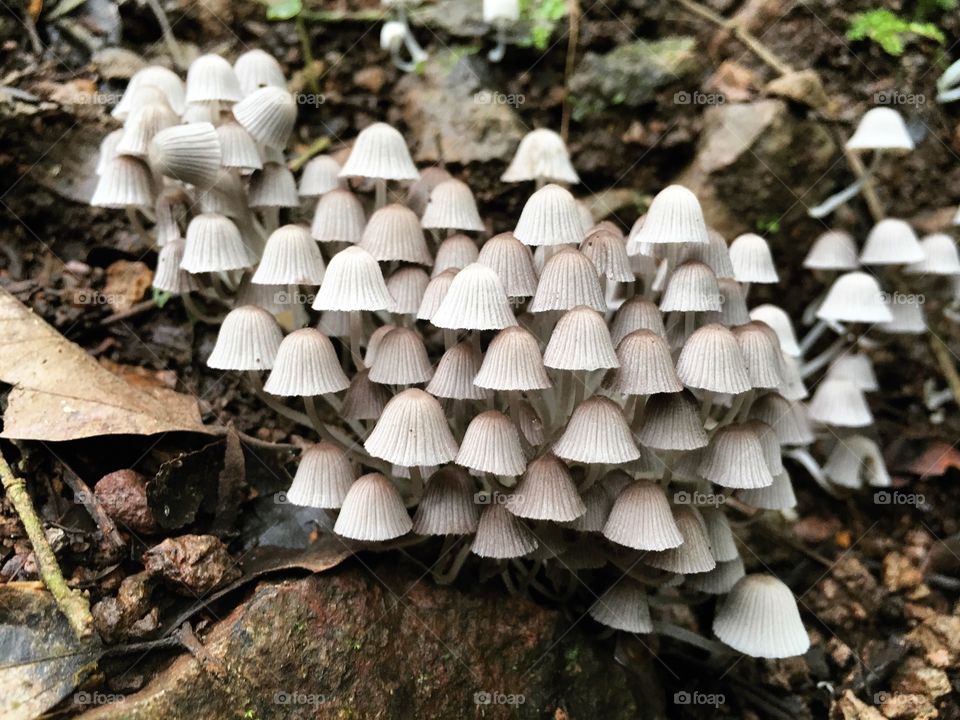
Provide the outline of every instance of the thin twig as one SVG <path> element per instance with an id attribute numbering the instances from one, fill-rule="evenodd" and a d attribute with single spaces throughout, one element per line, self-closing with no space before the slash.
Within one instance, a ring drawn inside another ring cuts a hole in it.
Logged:
<path id="1" fill-rule="evenodd" d="M 956 403 L 960 406 L 960 376 L 954 363 L 949 349 L 939 337 L 934 333 L 929 333 L 929 339 L 930 347 L 945 378 Z"/>
<path id="2" fill-rule="evenodd" d="M 568 40 L 564 71 L 565 87 L 569 87 L 569 81 L 575 72 L 576 54 L 579 33 L 579 27 L 581 12 L 579 0 L 568 0 Z M 571 106 L 569 97 L 566 97 L 563 105 L 560 134 L 566 144 L 568 140 Z"/>

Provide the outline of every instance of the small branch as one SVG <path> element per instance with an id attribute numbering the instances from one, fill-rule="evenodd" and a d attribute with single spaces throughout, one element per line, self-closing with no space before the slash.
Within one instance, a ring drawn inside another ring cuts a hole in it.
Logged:
<path id="1" fill-rule="evenodd" d="M 81 502 L 97 525 L 105 540 L 112 550 L 119 551 L 124 547 L 125 543 L 112 519 L 107 515 L 89 487 L 66 463 L 62 463 L 64 467 L 63 480 L 71 489 L 74 494 L 74 499 Z"/>
<path id="2" fill-rule="evenodd" d="M 577 43 L 578 43 L 581 12 L 579 0 L 568 0 L 568 37 L 564 73 L 564 86 L 569 88 L 569 81 L 575 70 Z M 571 108 L 569 97 L 564 99 L 560 133 L 565 143 L 568 141 L 569 127 Z"/>
<path id="3" fill-rule="evenodd" d="M 934 355 L 954 398 L 955 402 L 960 406 L 960 376 L 952 358 L 952 354 L 949 349 L 941 339 L 934 333 L 929 333 L 929 340 L 930 346 Z"/>

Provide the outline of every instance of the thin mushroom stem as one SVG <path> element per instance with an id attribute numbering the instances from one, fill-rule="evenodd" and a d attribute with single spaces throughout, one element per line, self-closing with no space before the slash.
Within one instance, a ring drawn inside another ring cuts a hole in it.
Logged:
<path id="1" fill-rule="evenodd" d="M 308 415 L 287 406 L 283 402 L 268 394 L 263 388 L 263 383 L 258 371 L 252 370 L 247 370 L 246 374 L 258 398 L 274 411 L 292 421 L 305 427 L 312 428 L 313 423 Z"/>
<path id="2" fill-rule="evenodd" d="M 454 582 L 469 556 L 471 549 L 471 543 L 464 541 L 462 545 L 456 554 L 447 570 L 442 573 L 434 573 L 433 576 L 434 581 L 441 585 L 448 585 Z"/>
<path id="3" fill-rule="evenodd" d="M 726 646 L 721 643 L 709 639 L 699 634 L 671 623 L 656 621 L 653 624 L 655 632 L 660 635 L 667 636 L 685 643 L 693 645 L 707 651 L 713 655 L 718 654 L 732 654 L 732 651 Z"/>
<path id="4" fill-rule="evenodd" d="M 506 34 L 505 23 L 499 21 L 496 26 L 496 46 L 489 51 L 487 55 L 488 60 L 492 63 L 498 63 L 502 61 L 505 55 L 506 49 Z"/>
<path id="5" fill-rule="evenodd" d="M 527 439 L 523 431 L 520 415 L 520 404 L 521 400 L 519 391 L 508 391 L 508 405 L 510 418 L 515 426 L 520 439 L 521 445 L 525 455 L 532 457 L 534 449 Z"/>
<path id="6" fill-rule="evenodd" d="M 794 460 L 803 466 L 823 490 L 833 497 L 838 497 L 837 493 L 827 478 L 820 464 L 815 460 L 807 449 L 798 447 L 790 450 L 786 452 L 786 456 Z"/>
<path id="7" fill-rule="evenodd" d="M 704 392 L 703 397 L 700 414 L 700 421 L 705 424 L 709 417 L 712 409 L 715 393 L 709 390 Z"/>
<path id="8" fill-rule="evenodd" d="M 825 319 L 818 319 L 816 323 L 807 333 L 802 339 L 799 344 L 801 354 L 805 354 L 816 342 L 824 332 L 828 329 L 829 325 Z"/>
<path id="9" fill-rule="evenodd" d="M 375 209 L 380 209 L 387 204 L 387 181 L 382 178 L 375 178 Z"/>
<path id="10" fill-rule="evenodd" d="M 137 233 L 147 246 L 153 247 L 154 243 L 154 240 L 146 230 L 142 223 L 138 212 L 136 208 L 127 206 L 126 210 L 126 214 L 129 221 Z"/>
<path id="11" fill-rule="evenodd" d="M 180 297 L 189 317 L 193 320 L 207 324 L 219 326 L 222 323 L 225 316 L 221 315 L 212 315 L 208 314 L 202 309 L 199 306 L 189 293 L 183 293 Z"/>
<path id="12" fill-rule="evenodd" d="M 801 378 L 805 379 L 823 367 L 843 352 L 847 345 L 847 341 L 845 337 L 840 337 L 819 355 L 803 365 L 800 370 Z"/>
<path id="13" fill-rule="evenodd" d="M 147 4 L 160 26 L 163 39 L 166 46 L 175 64 L 180 68 L 184 68 L 187 65 L 184 54 L 173 32 L 173 28 L 162 7 L 159 0 L 146 0 Z"/>
<path id="14" fill-rule="evenodd" d="M 423 495 L 424 489 L 424 483 L 420 467 L 418 466 L 411 466 L 409 470 L 411 485 L 411 491 L 412 499 L 415 499 L 418 504 Z"/>
<path id="15" fill-rule="evenodd" d="M 349 314 L 349 332 L 350 350 L 356 371 L 359 372 L 363 371 L 365 367 L 360 349 L 360 343 L 362 332 L 362 327 L 363 319 L 360 310 L 352 310 Z"/>

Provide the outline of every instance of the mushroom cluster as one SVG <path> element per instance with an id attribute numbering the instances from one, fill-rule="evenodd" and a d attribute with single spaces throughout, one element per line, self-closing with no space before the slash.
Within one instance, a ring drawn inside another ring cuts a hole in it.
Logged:
<path id="1" fill-rule="evenodd" d="M 275 60 L 256 50 L 230 64 L 216 56 L 200 57 L 185 80 L 153 67 L 135 76 L 115 113 L 125 126 L 105 139 L 94 205 L 127 209 L 144 233 L 149 226 L 160 253 L 154 286 L 182 298 L 196 318 L 222 303 L 227 308 L 208 367 L 248 373 L 254 389 L 270 407 L 315 431 L 318 442 L 304 450 L 287 497 L 292 503 L 335 511 L 334 534 L 363 544 L 439 536 L 435 578 L 450 581 L 472 555 L 514 587 L 559 596 L 583 584 L 596 599 L 589 612 L 599 623 L 628 632 L 653 633 L 650 597 L 660 605 L 722 595 L 712 628 L 725 644 L 755 657 L 784 657 L 804 653 L 810 644 L 791 591 L 775 576 L 747 574 L 727 508 L 784 511 L 796 503 L 782 453 L 812 442 L 790 320 L 774 307 L 747 308 L 749 286 L 778 280 L 767 241 L 751 233 L 728 243 L 708 227 L 695 194 L 676 184 L 661 191 L 627 236 L 612 222 L 594 223 L 564 184 L 578 181 L 561 138 L 546 129 L 523 141 L 505 179 L 537 182 L 513 228 L 492 235 L 468 184 L 437 167 L 418 172 L 400 132 L 381 122 L 360 131 L 343 165 L 331 156 L 313 158 L 296 183 L 282 156 L 297 113 Z M 280 224 L 280 210 L 294 220 L 316 198 L 311 224 Z"/>

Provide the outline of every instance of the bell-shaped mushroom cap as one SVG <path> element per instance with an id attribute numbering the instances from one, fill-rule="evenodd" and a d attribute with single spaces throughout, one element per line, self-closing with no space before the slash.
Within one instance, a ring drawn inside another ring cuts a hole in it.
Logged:
<path id="1" fill-rule="evenodd" d="M 827 373 L 829 377 L 836 379 L 844 379 L 851 382 L 864 392 L 873 392 L 879 390 L 879 385 L 873 367 L 873 362 L 865 353 L 845 352 L 832 361 Z"/>
<path id="2" fill-rule="evenodd" d="M 272 148 L 284 149 L 297 119 L 297 105 L 292 95 L 284 88 L 265 86 L 250 93 L 233 107 L 234 117 L 250 134 L 257 141 Z"/>
<path id="3" fill-rule="evenodd" d="M 453 466 L 446 466 L 433 473 L 427 481 L 423 496 L 418 505 L 413 521 L 413 532 L 422 535 L 464 535 L 476 532 L 479 519 L 479 509 L 475 500 L 474 485 L 465 472 Z"/>
<path id="4" fill-rule="evenodd" d="M 386 123 L 377 122 L 362 130 L 355 140 L 348 159 L 340 171 L 340 177 L 363 177 L 390 180 L 416 180 L 419 176 L 406 144 L 400 132 Z"/>
<path id="5" fill-rule="evenodd" d="M 391 331 L 397 327 L 396 325 L 386 324 L 375 329 L 370 335 L 367 341 L 367 347 L 363 359 L 366 366 L 371 367 L 376 360 L 377 354 L 384 337 Z"/>
<path id="6" fill-rule="evenodd" d="M 672 393 L 679 392 L 684 388 L 674 367 L 669 347 L 664 339 L 650 330 L 638 330 L 626 336 L 616 349 L 616 354 L 621 366 L 615 371 L 606 387 L 609 391 L 627 395 L 649 395 L 657 393 Z"/>
<path id="7" fill-rule="evenodd" d="M 149 145 L 153 137 L 162 130 L 179 124 L 180 119 L 167 103 L 158 103 L 139 106 L 132 111 L 124 124 L 122 136 L 114 149 L 115 154 L 136 156 L 142 158 L 147 158 L 149 151 Z"/>
<path id="8" fill-rule="evenodd" d="M 574 462 L 608 464 L 621 464 L 640 458 L 640 452 L 632 438 L 632 434 L 620 407 L 612 401 L 601 396 L 593 396 L 583 402 L 575 408 L 561 437 L 554 443 L 553 450 L 559 457 Z"/>
<path id="9" fill-rule="evenodd" d="M 757 320 L 734 328 L 733 333 L 740 347 L 752 387 L 760 389 L 775 389 L 781 387 L 784 381 L 780 370 L 782 353 L 778 336 L 774 330 L 764 323 Z"/>
<path id="10" fill-rule="evenodd" d="M 322 283 L 324 272 L 324 262 L 317 245 L 305 227 L 291 224 L 280 227 L 269 236 L 258 267 L 251 281 L 256 284 L 285 284 L 318 285 Z"/>
<path id="11" fill-rule="evenodd" d="M 601 226 L 589 232 L 580 245 L 580 251 L 594 266 L 599 275 L 615 282 L 633 282 L 635 278 L 631 268 L 622 234 L 613 231 L 605 226 Z"/>
<path id="12" fill-rule="evenodd" d="M 711 553 L 705 523 L 697 510 L 692 507 L 678 507 L 675 513 L 675 520 L 683 540 L 679 546 L 652 553 L 644 557 L 644 561 L 654 567 L 674 573 L 691 574 L 707 572 L 715 568 L 716 562 Z"/>
<path id="13" fill-rule="evenodd" d="M 335 350 L 329 339 L 315 328 L 302 328 L 291 333 L 284 338 L 278 349 L 271 373 L 264 386 L 266 392 L 279 396 L 314 396 L 342 391 L 351 385 L 341 367 Z"/>
<path id="14" fill-rule="evenodd" d="M 748 419 L 738 426 L 752 431 L 760 442 L 765 463 L 771 474 L 775 476 L 783 472 L 783 467 L 779 437 L 771 425 L 756 419 Z"/>
<path id="15" fill-rule="evenodd" d="M 723 595 L 728 593 L 745 574 L 744 564 L 741 558 L 738 557 L 729 561 L 718 561 L 714 569 L 706 573 L 702 573 L 686 576 L 684 583 L 685 587 L 698 591 L 714 595 Z"/>
<path id="16" fill-rule="evenodd" d="M 645 590 L 639 583 L 629 578 L 623 578 L 606 591 L 593 605 L 588 612 L 593 619 L 605 626 L 631 633 L 650 633 L 654 630 Z"/>
<path id="17" fill-rule="evenodd" d="M 823 468 L 825 474 L 832 482 L 840 486 L 855 489 L 861 488 L 865 483 L 878 487 L 890 487 L 891 481 L 882 453 L 876 443 L 863 436 L 855 435 L 838 440 Z"/>
<path id="18" fill-rule="evenodd" d="M 523 327 L 515 326 L 504 329 L 496 335 L 489 345 L 483 359 L 482 364 L 474 380 L 476 386 L 493 390 L 520 391 L 536 390 L 551 387 L 551 383 L 547 375 L 536 337 Z"/>
<path id="19" fill-rule="evenodd" d="M 149 168 L 144 162 L 132 156 L 118 155 L 107 162 L 99 178 L 90 202 L 90 206 L 117 209 L 132 207 L 150 208 L 154 203 L 154 188 Z"/>
<path id="20" fill-rule="evenodd" d="M 388 291 L 380 268 L 375 258 L 367 251 L 359 247 L 351 246 L 334 255 L 330 261 L 313 305 L 314 310 L 329 310 L 350 311 L 363 310 L 372 311 L 388 309 L 394 302 Z"/>
<path id="21" fill-rule="evenodd" d="M 530 403 L 522 400 L 519 404 L 519 424 L 521 432 L 523 436 L 531 446 L 537 447 L 545 442 L 545 434 L 543 422 Z"/>
<path id="22" fill-rule="evenodd" d="M 234 63 L 233 68 L 238 80 L 240 88 L 244 95 L 249 95 L 259 88 L 270 86 L 281 88 L 286 88 L 286 80 L 278 61 L 268 53 L 260 49 L 252 49 L 241 54 Z"/>
<path id="23" fill-rule="evenodd" d="M 510 24 L 515 22 L 519 19 L 520 11 L 518 0 L 484 0 L 483 5 L 483 22 L 490 25 L 503 24 Z M 551 135 L 556 134 L 548 130 Z"/>
<path id="24" fill-rule="evenodd" d="M 818 309 L 816 314 L 819 319 L 847 322 L 881 323 L 892 321 L 892 314 L 884 302 L 884 296 L 875 278 L 867 273 L 857 271 L 844 274 L 835 280 L 823 302 Z"/>
<path id="25" fill-rule="evenodd" d="M 700 512 L 704 522 L 712 555 L 717 562 L 730 562 L 740 557 L 737 548 L 735 539 L 726 515 L 723 511 L 712 508 L 703 508 Z"/>
<path id="26" fill-rule="evenodd" d="M 344 338 L 349 337 L 350 327 L 350 314 L 346 312 L 334 311 L 323 311 L 316 327 L 329 337 Z"/>
<path id="27" fill-rule="evenodd" d="M 574 249 L 564 249 L 550 257 L 543 269 L 533 298 L 529 305 L 529 312 L 542 312 L 552 310 L 568 310 L 576 306 L 584 305 L 601 312 L 606 311 L 606 305 L 596 268 L 586 256 Z"/>
<path id="28" fill-rule="evenodd" d="M 789 400 L 794 401 L 806 399 L 809 394 L 801 375 L 801 369 L 799 359 L 785 354 L 781 356 L 781 370 L 784 380 L 784 385 L 777 389 L 783 396 Z"/>
<path id="29" fill-rule="evenodd" d="M 925 255 L 924 259 L 912 264 L 905 268 L 905 272 L 909 274 L 952 276 L 960 275 L 960 258 L 955 241 L 952 237 L 944 233 L 934 233 L 924 237 L 920 242 Z"/>
<path id="30" fill-rule="evenodd" d="M 752 386 L 745 359 L 735 336 L 728 328 L 717 324 L 710 324 L 697 329 L 693 332 L 684 345 L 677 360 L 677 373 L 681 381 L 689 387 L 721 393 L 736 394 L 749 390 Z"/>
<path id="31" fill-rule="evenodd" d="M 703 316 L 704 323 L 715 323 L 730 327 L 746 324 L 750 319 L 743 285 L 733 279 L 725 278 L 719 278 L 717 282 L 720 295 L 721 307 L 719 311 L 706 312 Z"/>
<path id="32" fill-rule="evenodd" d="M 227 61 L 218 55 L 208 54 L 199 57 L 190 64 L 187 74 L 185 99 L 187 103 L 214 101 L 233 102 L 239 101 L 243 94 L 236 73 Z"/>
<path id="33" fill-rule="evenodd" d="M 324 195 L 341 187 L 341 182 L 339 178 L 340 165 L 331 155 L 318 155 L 306 163 L 302 170 L 298 187 L 298 191 L 301 197 L 316 197 Z"/>
<path id="34" fill-rule="evenodd" d="M 730 258 L 734 268 L 735 278 L 738 282 L 753 283 L 775 283 L 779 280 L 775 265 L 773 261 L 767 241 L 758 235 L 751 233 L 747 233 L 736 237 L 729 249 Z"/>
<path id="35" fill-rule="evenodd" d="M 640 296 L 634 296 L 622 304 L 612 322 L 610 332 L 613 345 L 618 346 L 626 336 L 635 331 L 643 329 L 649 330 L 661 337 L 666 339 L 666 333 L 659 309 L 651 301 Z"/>
<path id="36" fill-rule="evenodd" d="M 446 296 L 458 271 L 451 269 L 443 272 L 430 280 L 424 291 L 417 313 L 417 319 L 422 320 L 431 320 L 433 316 L 439 308 L 443 300 Z"/>
<path id="37" fill-rule="evenodd" d="M 797 502 L 788 472 L 784 471 L 774 476 L 773 484 L 763 488 L 738 490 L 737 496 L 741 501 L 753 507 L 769 510 L 786 510 L 796 507 Z"/>
<path id="38" fill-rule="evenodd" d="M 858 254 L 855 242 L 849 233 L 841 230 L 829 230 L 818 236 L 804 260 L 803 264 L 805 268 L 816 270 L 835 270 L 844 271 L 855 270 L 859 265 Z"/>
<path id="39" fill-rule="evenodd" d="M 638 253 L 640 244 L 680 243 L 709 243 L 709 236 L 700 203 L 694 193 L 681 185 L 671 185 L 659 192 L 654 198 L 641 226 L 636 233 L 631 232 L 631 247 L 628 245 L 628 252 L 638 249 L 630 254 Z"/>
<path id="40" fill-rule="evenodd" d="M 245 218 L 248 211 L 248 202 L 239 172 L 231 169 L 224 169 L 210 188 L 198 188 L 196 193 L 199 206 L 201 212 L 222 214 L 235 219 Z"/>
<path id="41" fill-rule="evenodd" d="M 377 383 L 392 385 L 406 385 L 428 382 L 433 375 L 433 369 L 422 338 L 416 330 L 398 327 L 391 330 L 384 336 L 377 350 L 370 369 L 370 380 Z"/>
<path id="42" fill-rule="evenodd" d="M 213 124 L 200 122 L 192 124 L 171 126 L 154 134 L 149 149 L 150 166 L 160 174 L 203 188 L 207 188 L 213 185 L 221 171 L 221 163 L 222 157 L 219 137 Z"/>
<path id="43" fill-rule="evenodd" d="M 154 88 L 161 93 L 175 113 L 182 114 L 185 108 L 185 94 L 184 83 L 178 75 L 169 69 L 158 65 L 151 65 L 138 70 L 131 78 L 123 95 L 111 112 L 114 117 L 120 120 L 125 120 L 132 111 L 141 104 L 137 97 L 139 91 L 145 87 Z"/>
<path id="44" fill-rule="evenodd" d="M 422 302 L 425 291 L 430 281 L 429 277 L 423 269 L 416 267 L 403 267 L 392 273 L 386 280 L 386 287 L 395 301 L 388 309 L 391 313 L 400 314 L 416 315 Z"/>
<path id="45" fill-rule="evenodd" d="M 560 319 L 554 329 L 544 353 L 543 362 L 546 367 L 565 370 L 589 370 L 606 369 L 620 367 L 603 315 L 588 307 L 578 306 L 566 312 Z"/>
<path id="46" fill-rule="evenodd" d="M 268 312 L 256 306 L 245 305 L 236 308 L 228 313 L 220 327 L 215 346 L 206 362 L 209 368 L 227 370 L 262 370 L 272 368 L 278 350 L 283 338 L 282 332 L 275 318 Z"/>
<path id="47" fill-rule="evenodd" d="M 785 658 L 804 654 L 810 647 L 809 638 L 802 622 L 793 593 L 783 582 L 771 575 L 752 574 L 742 577 L 719 606 L 713 624 L 713 631 L 721 641 L 738 651 L 753 657 L 776 658 Z"/>
<path id="48" fill-rule="evenodd" d="M 370 473 L 360 477 L 350 486 L 334 526 L 334 532 L 340 536 L 362 541 L 383 541 L 404 535 L 412 529 L 412 522 L 405 508 L 401 495 L 393 483 L 381 473 Z"/>
<path id="49" fill-rule="evenodd" d="M 451 178 L 436 185 L 433 189 L 422 217 L 422 226 L 426 228 L 480 231 L 484 230 L 484 225 L 477 209 L 476 201 L 469 186 L 461 180 Z"/>
<path id="50" fill-rule="evenodd" d="M 95 171 L 96 175 L 102 175 L 105 171 L 108 163 L 118 155 L 116 149 L 123 135 L 123 128 L 117 128 L 109 133 L 102 139 L 99 147 L 97 165 Z"/>
<path id="51" fill-rule="evenodd" d="M 603 536 L 623 546 L 639 550 L 659 551 L 678 546 L 683 539 L 663 490 L 659 485 L 646 481 L 636 481 L 626 486 L 617 496 L 603 530 Z"/>
<path id="52" fill-rule="evenodd" d="M 437 397 L 464 400 L 481 400 L 490 395 L 487 391 L 475 385 L 474 380 L 480 368 L 483 355 L 469 342 L 461 342 L 448 349 L 441 358 L 434 375 L 427 387 L 427 392 Z"/>
<path id="53" fill-rule="evenodd" d="M 451 178 L 449 172 L 439 166 L 433 166 L 422 170 L 419 178 L 410 184 L 407 191 L 406 203 L 418 216 L 422 217 L 433 189 L 439 183 Z"/>
<path id="54" fill-rule="evenodd" d="M 274 315 L 292 310 L 295 304 L 299 306 L 300 302 L 296 294 L 290 292 L 289 286 L 275 285 L 256 285 L 250 282 L 251 275 L 247 270 L 241 279 L 235 302 L 236 305 L 254 305 L 261 308 Z"/>
<path id="55" fill-rule="evenodd" d="M 597 533 L 602 532 L 613 505 L 613 500 L 601 484 L 595 484 L 582 493 L 581 498 L 585 507 L 585 513 L 569 524 L 570 528 L 586 533 Z"/>
<path id="56" fill-rule="evenodd" d="M 205 123 L 216 124 L 221 122 L 223 105 L 220 101 L 209 101 L 199 102 L 187 103 L 181 118 L 184 124 Z"/>
<path id="57" fill-rule="evenodd" d="M 158 290 L 174 295 L 180 295 L 196 289 L 195 281 L 185 270 L 181 269 L 181 263 L 184 252 L 185 242 L 182 238 L 172 238 L 158 250 L 157 266 L 153 276 L 152 287 Z"/>
<path id="58" fill-rule="evenodd" d="M 860 255 L 860 262 L 865 265 L 880 265 L 909 264 L 923 261 L 926 255 L 915 233 L 909 224 L 901 219 L 891 218 L 886 218 L 877 223 L 870 231 Z"/>
<path id="59" fill-rule="evenodd" d="M 698 471 L 706 479 L 720 486 L 731 488 L 756 488 L 769 486 L 773 481 L 773 476 L 767 463 L 762 443 L 753 426 L 742 424 L 723 426 L 717 430 L 703 454 Z"/>
<path id="60" fill-rule="evenodd" d="M 752 309 L 749 314 L 751 320 L 764 323 L 775 332 L 782 352 L 793 357 L 798 357 L 802 354 L 797 341 L 792 321 L 787 313 L 780 307 L 770 304 L 763 304 Z"/>
<path id="61" fill-rule="evenodd" d="M 886 299 L 886 304 L 892 316 L 890 321 L 878 324 L 878 329 L 882 332 L 890 334 L 909 334 L 916 335 L 925 333 L 928 328 L 922 306 L 925 299 L 923 295 L 903 295 L 895 293 Z"/>
<path id="62" fill-rule="evenodd" d="M 850 381 L 828 377 L 819 383 L 809 406 L 810 418 L 821 423 L 841 427 L 864 427 L 873 423 L 873 417 L 862 391 Z"/>
<path id="63" fill-rule="evenodd" d="M 286 494 L 287 500 L 295 505 L 327 509 L 337 509 L 342 506 L 348 491 L 354 480 L 354 472 L 346 453 L 337 445 L 327 442 L 321 442 L 307 447 L 302 454 L 292 483 Z"/>
<path id="64" fill-rule="evenodd" d="M 264 162 L 262 170 L 254 172 L 251 179 L 248 194 L 249 205 L 253 208 L 293 208 L 298 207 L 300 203 L 294 176 L 284 163 L 277 162 Z"/>
<path id="65" fill-rule="evenodd" d="M 574 184 L 579 183 L 579 178 L 571 163 L 568 150 L 561 136 L 550 129 L 540 128 L 530 132 L 522 139 L 510 164 L 501 177 L 502 182 L 521 182 L 533 180 Z"/>
<path id="66" fill-rule="evenodd" d="M 532 194 L 524 206 L 514 232 L 515 237 L 526 245 L 535 246 L 573 244 L 579 244 L 584 235 L 575 199 L 566 189 L 549 183 Z"/>
<path id="67" fill-rule="evenodd" d="M 612 469 L 601 478 L 600 484 L 607 493 L 611 501 L 615 500 L 624 489 L 633 482 L 633 477 L 621 469 Z"/>
<path id="68" fill-rule="evenodd" d="M 260 143 L 258 147 L 263 164 L 274 163 L 283 165 L 285 169 L 287 168 L 283 149 Z M 292 179 L 292 170 L 290 174 Z"/>
<path id="69" fill-rule="evenodd" d="M 451 432 L 442 408 L 436 398 L 421 390 L 412 388 L 399 393 L 388 402 L 363 446 L 371 455 L 405 467 L 438 465 L 454 460 L 458 450 L 458 446 Z"/>
<path id="70" fill-rule="evenodd" d="M 688 261 L 679 266 L 670 276 L 659 306 L 662 312 L 678 311 L 683 312 L 719 311 L 722 307 L 717 279 L 712 270 L 706 264 L 696 261 Z"/>
<path id="71" fill-rule="evenodd" d="M 516 325 L 517 322 L 501 282 L 495 271 L 479 263 L 473 263 L 457 273 L 445 297 L 431 319 L 433 325 L 440 328 L 451 329 L 481 330 L 498 329 Z"/>
<path id="72" fill-rule="evenodd" d="M 216 129 L 221 147 L 221 163 L 224 168 L 236 169 L 245 174 L 262 169 L 262 162 L 256 142 L 250 134 L 238 123 L 231 121 L 227 121 L 220 124 Z"/>
<path id="73" fill-rule="evenodd" d="M 369 252 L 379 261 L 404 261 L 429 266 L 433 263 L 419 220 L 413 211 L 401 204 L 390 204 L 374 212 L 363 231 L 360 246 Z"/>
<path id="74" fill-rule="evenodd" d="M 500 476 L 520 476 L 526 467 L 526 460 L 521 446 L 519 432 L 511 419 L 494 409 L 475 416 L 467 427 L 455 462 L 467 468 Z"/>
<path id="75" fill-rule="evenodd" d="M 255 262 L 255 258 L 244 242 L 240 232 L 234 223 L 228 218 L 222 215 L 211 213 L 204 213 L 194 216 L 187 228 L 184 256 L 181 262 L 181 267 L 190 273 L 215 272 L 251 267 Z"/>
<path id="76" fill-rule="evenodd" d="M 847 142 L 845 146 L 848 150 L 858 151 L 869 150 L 889 150 L 912 151 L 914 147 L 914 142 L 907 129 L 904 120 L 897 110 L 889 107 L 876 107 L 867 111 L 861 119 L 855 132 Z"/>
<path id="77" fill-rule="evenodd" d="M 343 405 L 343 417 L 350 420 L 374 420 L 380 417 L 387 403 L 390 399 L 390 394 L 385 386 L 372 382 L 369 378 L 369 368 L 355 374 L 344 396 Z"/>
<path id="78" fill-rule="evenodd" d="M 538 548 L 538 542 L 530 531 L 517 516 L 508 511 L 501 496 L 495 495 L 481 513 L 477 530 L 471 550 L 475 554 L 481 557 L 497 559 L 509 559 L 523 556 Z"/>
<path id="79" fill-rule="evenodd" d="M 796 405 L 777 393 L 767 393 L 755 401 L 750 410 L 750 418 L 759 420 L 772 427 L 780 442 L 783 446 L 807 445 L 813 442 L 814 438 L 804 414 L 797 412 Z"/>
<path id="80" fill-rule="evenodd" d="M 508 498 L 507 507 L 510 512 L 519 517 L 531 519 L 564 522 L 572 521 L 585 514 L 586 508 L 566 466 L 555 455 L 547 454 L 531 462 L 521 480 Z"/>
<path id="81" fill-rule="evenodd" d="M 353 244 L 361 241 L 366 223 L 366 219 L 363 208 L 358 198 L 346 189 L 333 189 L 322 196 L 316 207 L 311 227 L 311 237 L 320 242 L 345 242 Z"/>
<path id="82" fill-rule="evenodd" d="M 720 233 L 708 227 L 709 243 L 688 244 L 684 245 L 680 254 L 680 262 L 695 260 L 702 262 L 712 269 L 718 279 L 735 279 L 735 272 L 726 240 Z M 652 245 L 651 249 L 663 248 L 663 246 Z"/>
<path id="83" fill-rule="evenodd" d="M 707 445 L 708 440 L 693 403 L 686 393 L 656 394 L 649 398 L 644 411 L 643 421 L 636 437 L 643 446 L 661 450 L 693 450 Z"/>
<path id="84" fill-rule="evenodd" d="M 431 273 L 431 277 L 435 277 L 450 269 L 460 270 L 473 263 L 478 261 L 479 254 L 477 246 L 473 240 L 464 234 L 457 234 L 448 237 L 442 241 L 438 248 L 436 258 Z"/>

